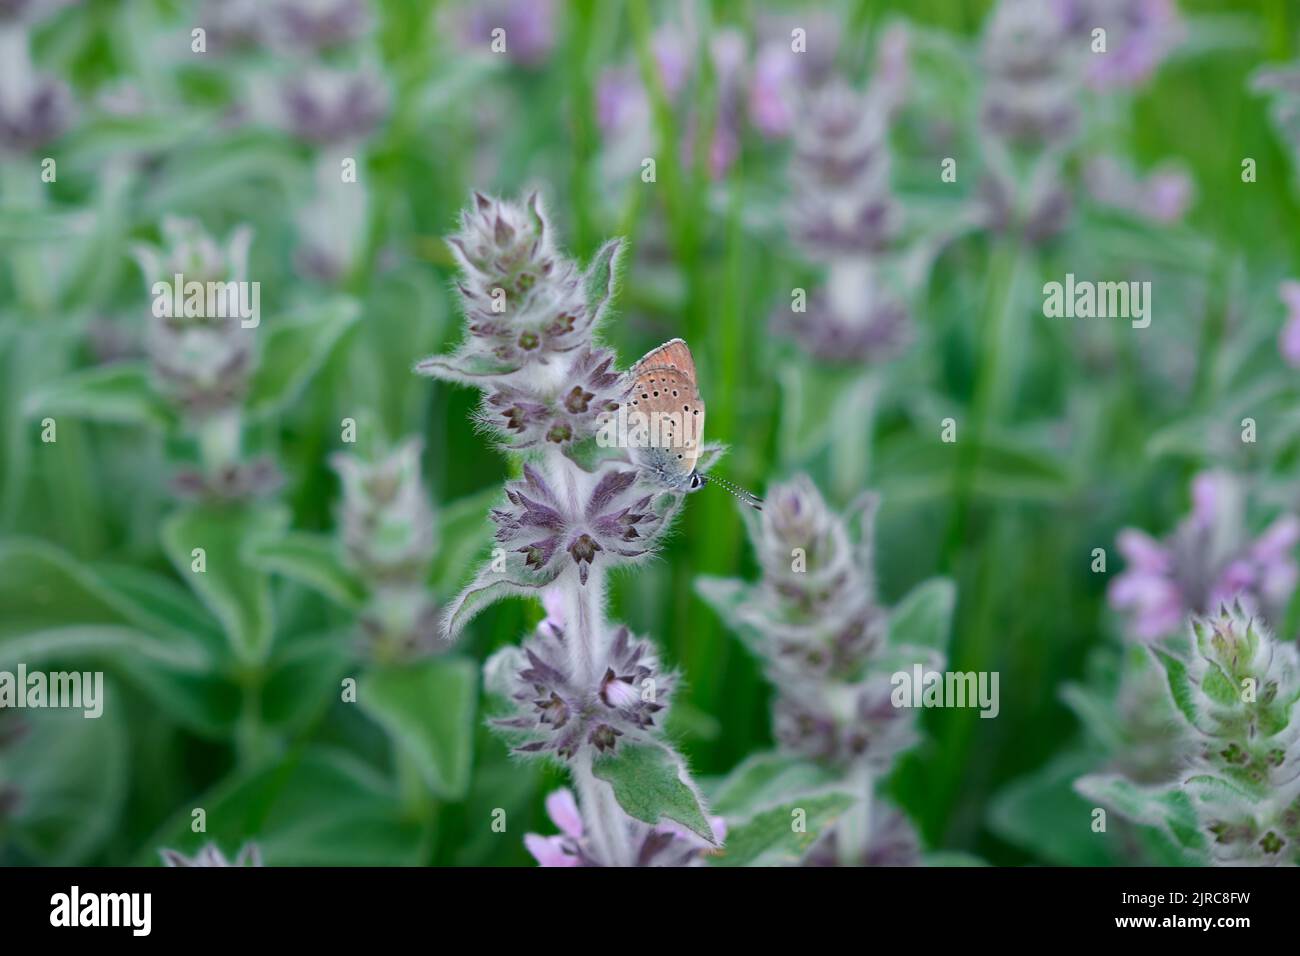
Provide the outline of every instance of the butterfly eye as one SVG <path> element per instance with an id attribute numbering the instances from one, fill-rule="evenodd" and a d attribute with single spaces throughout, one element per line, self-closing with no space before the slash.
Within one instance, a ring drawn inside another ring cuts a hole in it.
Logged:
<path id="1" fill-rule="evenodd" d="M 701 476 L 698 474 L 692 474 L 690 480 L 690 487 L 692 490 L 699 489 L 703 483 Z"/>

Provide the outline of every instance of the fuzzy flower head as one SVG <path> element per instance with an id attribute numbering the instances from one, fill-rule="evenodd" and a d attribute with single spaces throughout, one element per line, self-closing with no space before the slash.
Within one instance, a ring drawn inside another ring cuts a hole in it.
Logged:
<path id="1" fill-rule="evenodd" d="M 229 860 L 214 842 L 204 845 L 193 857 L 188 857 L 175 850 L 163 848 L 159 851 L 165 866 L 172 867 L 259 867 L 264 866 L 259 846 L 255 843 L 246 844 L 233 861 Z"/>
<path id="2" fill-rule="evenodd" d="M 832 513 L 812 481 L 803 475 L 770 489 L 762 513 L 746 517 L 763 575 L 758 594 L 741 609 L 747 624 L 764 634 L 774 664 L 800 675 L 852 677 L 882 643 L 885 620 L 884 610 L 876 603 L 872 566 L 872 525 L 876 502 L 873 497 L 863 497 L 850 509 L 847 521 Z M 850 524 L 857 524 L 857 542 L 850 537 Z"/>
<path id="3" fill-rule="evenodd" d="M 1193 620 L 1190 646 L 1184 654 L 1157 652 L 1168 677 L 1173 702 L 1192 730 L 1188 766 L 1182 786 L 1193 803 L 1215 860 L 1223 863 L 1271 864 L 1300 862 L 1300 656 L 1293 644 L 1278 642 L 1261 623 L 1237 605 L 1212 616 Z"/>
<path id="4" fill-rule="evenodd" d="M 438 627 L 438 609 L 425 585 L 435 549 L 434 515 L 420 473 L 421 441 L 412 438 L 377 460 L 368 462 L 352 455 L 336 454 L 331 461 L 343 484 L 343 501 L 339 516 L 340 534 L 348 563 L 365 585 L 370 597 L 358 617 L 366 652 L 379 661 L 405 660 L 434 648 Z"/>
<path id="5" fill-rule="evenodd" d="M 662 669 L 652 644 L 632 636 L 626 627 L 618 627 L 610 637 L 597 680 L 573 672 L 567 628 L 551 618 L 520 648 L 508 648 L 488 664 L 489 686 L 512 703 L 512 713 L 493 722 L 513 743 L 518 754 L 547 754 L 568 762 L 581 752 L 600 754 L 614 751 L 621 743 L 637 740 L 659 731 L 677 676 Z"/>
<path id="6" fill-rule="evenodd" d="M 781 684 L 773 707 L 774 735 L 784 750 L 814 761 L 835 766 L 864 765 L 882 772 L 888 769 L 898 754 L 914 745 L 919 740 L 914 712 L 893 706 L 889 676 L 878 674 L 855 684 L 835 682 L 789 681 Z"/>
<path id="7" fill-rule="evenodd" d="M 465 44 L 490 50 L 496 29 L 503 31 L 504 54 L 514 65 L 528 69 L 535 69 L 545 64 L 554 49 L 556 38 L 556 10 L 554 0 L 477 0 L 464 17 L 460 28 Z"/>
<path id="8" fill-rule="evenodd" d="M 162 247 L 138 246 L 135 254 L 154 296 L 147 342 L 154 378 L 161 392 L 191 419 L 204 420 L 237 407 L 243 399 L 256 359 L 254 329 L 245 327 L 238 316 L 191 315 L 174 309 L 173 288 L 179 274 L 181 283 L 220 283 L 244 281 L 251 230 L 238 228 L 223 247 L 192 220 L 167 219 L 162 226 L 164 241 Z"/>
<path id="9" fill-rule="evenodd" d="M 519 450 L 541 446 L 570 446 L 596 435 L 605 417 L 617 411 L 627 393 L 625 378 L 614 366 L 613 352 L 584 348 L 569 358 L 566 372 L 561 379 L 532 384 L 515 384 L 509 379 L 501 380 L 485 398 L 479 422 L 496 435 L 504 447 Z"/>
<path id="10" fill-rule="evenodd" d="M 550 837 L 531 833 L 525 835 L 525 845 L 541 867 L 604 866 L 587 837 L 587 828 L 572 792 L 565 788 L 550 793 L 546 800 L 547 815 L 561 832 Z M 702 837 L 671 821 L 665 821 L 653 827 L 647 827 L 627 818 L 623 822 L 629 829 L 636 848 L 634 866 L 703 866 L 707 855 L 714 849 Z M 711 817 L 709 823 L 714 834 L 720 840 L 725 836 L 726 826 L 722 817 Z"/>
<path id="11" fill-rule="evenodd" d="M 1098 89 L 1133 88 L 1145 82 L 1183 37 L 1183 27 L 1173 0 L 1056 0 L 1057 11 L 1063 26 L 1081 50 L 1086 50 L 1086 73 L 1089 84 Z M 1092 33 L 1097 29 L 1106 30 L 1106 51 L 1094 52 L 1091 48 Z"/>
<path id="12" fill-rule="evenodd" d="M 982 54 L 985 76 L 982 118 L 986 130 L 996 137 L 1019 146 L 1036 149 L 1062 142 L 1072 136 L 1078 124 L 1077 79 L 1063 24 L 1042 7 L 1040 0 L 1000 0 L 991 16 L 983 39 Z"/>
<path id="13" fill-rule="evenodd" d="M 795 235 L 815 259 L 883 250 L 896 239 L 902 214 L 891 192 L 886 113 L 873 100 L 842 82 L 833 82 L 810 92 L 794 131 L 795 155 L 793 172 L 795 197 L 791 220 Z"/>
<path id="14" fill-rule="evenodd" d="M 321 51 L 345 45 L 361 38 L 370 27 L 370 10 L 367 0 L 272 0 L 265 11 L 267 37 L 274 46 L 290 51 Z"/>
<path id="15" fill-rule="evenodd" d="M 873 800 L 868 833 L 860 854 L 851 860 L 852 865 L 875 867 L 888 866 L 918 866 L 922 864 L 922 851 L 920 837 L 907 817 L 895 807 Z M 841 838 L 837 828 L 832 828 L 813 846 L 803 863 L 808 866 L 840 866 L 845 862 L 838 845 Z"/>
<path id="16" fill-rule="evenodd" d="M 68 87 L 62 81 L 37 73 L 30 57 L 26 33 L 19 29 L 5 29 L 0 24 L 0 157 L 9 152 L 17 154 L 34 152 L 56 139 L 71 125 L 73 114 L 72 98 Z"/>
<path id="17" fill-rule="evenodd" d="M 448 241 L 462 271 L 458 285 L 469 334 L 454 356 L 435 356 L 417 366 L 418 372 L 488 388 L 504 383 L 520 391 L 536 393 L 540 402 L 558 393 L 576 353 L 592 345 L 592 335 L 612 292 L 618 242 L 606 243 L 585 274 L 556 248 L 554 232 L 536 192 L 521 202 L 501 201 L 476 193 L 472 205 L 462 215 L 461 230 Z"/>
<path id="18" fill-rule="evenodd" d="M 1300 772 L 1300 728 L 1295 722 L 1300 716 L 1300 658 L 1293 644 L 1277 642 L 1261 621 L 1246 614 L 1239 604 L 1207 618 L 1194 618 L 1192 625 L 1193 645 L 1187 661 L 1187 678 L 1195 694 L 1185 705 L 1194 710 L 1194 727 L 1204 735 L 1198 759 L 1206 769 L 1247 787 L 1272 787 L 1293 783 Z"/>
<path id="19" fill-rule="evenodd" d="M 354 69 L 314 66 L 285 77 L 278 92 L 278 123 L 297 138 L 318 146 L 349 144 L 367 138 L 386 117 L 389 106 L 389 94 L 383 79 L 376 70 L 368 68 Z"/>
<path id="20" fill-rule="evenodd" d="M 875 258 L 845 258 L 833 261 L 824 286 L 811 292 L 801 312 L 783 304 L 773 313 L 773 326 L 788 335 L 814 359 L 829 364 L 883 363 L 899 355 L 914 339 L 913 319 L 900 285 Z"/>
<path id="21" fill-rule="evenodd" d="M 433 511 L 420 474 L 421 440 L 411 438 L 375 461 L 366 461 L 354 455 L 339 453 L 332 456 L 331 463 L 341 479 L 343 498 L 339 521 L 343 543 L 349 563 L 362 578 L 375 584 L 420 584 L 425 580 L 433 557 L 436 542 Z"/>
<path id="22" fill-rule="evenodd" d="M 654 505 L 654 496 L 637 484 L 637 472 L 608 466 L 599 474 L 589 493 L 576 504 L 558 492 L 542 473 L 531 465 L 524 465 L 524 479 L 507 485 L 507 502 L 490 514 L 497 527 L 496 540 L 508 551 L 521 555 L 528 570 L 551 581 L 571 567 L 585 586 L 592 566 L 603 567 L 636 559 L 652 552 L 666 523 L 662 512 Z"/>
<path id="23" fill-rule="evenodd" d="M 1128 565 L 1112 582 L 1108 593 L 1111 606 L 1129 615 L 1135 636 L 1146 642 L 1179 630 L 1189 613 L 1207 613 L 1222 603 L 1239 602 L 1268 621 L 1279 621 L 1300 576 L 1293 549 L 1300 540 L 1300 518 L 1287 513 L 1278 518 L 1257 538 L 1251 539 L 1245 531 L 1243 491 L 1237 481 L 1225 473 L 1209 472 L 1198 475 L 1193 484 L 1193 511 L 1166 540 L 1158 541 L 1140 530 L 1126 529 L 1119 534 L 1118 546 Z"/>

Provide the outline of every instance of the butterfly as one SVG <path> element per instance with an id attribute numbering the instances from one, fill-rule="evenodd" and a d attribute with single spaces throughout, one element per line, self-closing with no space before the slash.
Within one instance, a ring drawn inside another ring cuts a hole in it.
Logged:
<path id="1" fill-rule="evenodd" d="M 713 481 L 751 507 L 761 511 L 761 499 L 716 476 L 702 474 L 696 467 L 702 450 L 705 407 L 699 391 L 695 365 L 688 346 L 683 339 L 675 338 L 646 353 L 629 371 L 630 390 L 623 410 L 644 425 L 643 440 L 629 442 L 638 465 L 660 483 L 674 491 L 686 493 L 697 491 Z"/>

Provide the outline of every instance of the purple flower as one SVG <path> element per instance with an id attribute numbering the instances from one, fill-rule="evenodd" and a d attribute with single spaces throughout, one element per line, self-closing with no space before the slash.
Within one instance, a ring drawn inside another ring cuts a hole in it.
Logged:
<path id="1" fill-rule="evenodd" d="M 188 857 L 175 850 L 163 848 L 159 851 L 165 866 L 172 867 L 259 867 L 264 866 L 259 846 L 255 843 L 246 844 L 233 862 L 227 859 L 215 842 L 203 846 L 193 857 Z"/>
<path id="2" fill-rule="evenodd" d="M 547 392 L 516 386 L 504 381 L 485 397 L 485 406 L 479 420 L 499 435 L 503 445 L 514 450 L 548 444 L 567 446 L 591 437 L 597 432 L 602 416 L 618 410 L 626 391 L 623 375 L 613 367 L 614 353 L 605 350 L 595 351 L 585 348 L 572 359 L 566 374 L 551 384 Z"/>
<path id="3" fill-rule="evenodd" d="M 513 64 L 527 68 L 535 68 L 544 64 L 551 54 L 555 43 L 555 7 L 552 0 L 476 0 L 464 26 L 464 34 L 467 42 L 486 47 L 493 39 L 493 30 L 504 30 L 505 54 Z"/>
<path id="4" fill-rule="evenodd" d="M 421 479 L 420 458 L 423 443 L 417 438 L 410 438 L 373 462 L 354 455 L 339 453 L 332 455 L 330 461 L 341 481 L 343 498 L 338 520 L 341 536 L 349 564 L 371 584 L 423 584 L 435 549 L 434 516 L 427 491 Z"/>
<path id="5" fill-rule="evenodd" d="M 893 244 L 900 225 L 900 211 L 891 191 L 886 116 L 870 99 L 841 82 L 833 82 L 809 96 L 795 130 L 793 232 L 815 259 L 826 260 L 835 256 L 879 252 Z"/>
<path id="6" fill-rule="evenodd" d="M 1189 613 L 1208 613 L 1221 604 L 1238 601 L 1270 620 L 1277 620 L 1295 588 L 1300 572 L 1292 552 L 1300 537 L 1300 518 L 1288 513 L 1277 519 L 1254 541 L 1245 534 L 1240 490 L 1235 480 L 1224 473 L 1210 472 L 1197 475 L 1192 488 L 1193 511 L 1164 542 L 1136 529 L 1124 529 L 1116 542 L 1128 565 L 1111 583 L 1108 597 L 1113 608 L 1129 615 L 1135 636 L 1146 642 L 1178 631 Z"/>
<path id="7" fill-rule="evenodd" d="M 884 866 L 919 866 L 922 862 L 920 839 L 915 829 L 906 816 L 895 807 L 876 801 L 872 807 L 867 840 L 860 859 L 853 861 L 854 865 L 875 867 Z M 810 851 L 803 865 L 826 867 L 844 865 L 838 848 L 839 834 L 837 829 L 830 829 Z"/>
<path id="8" fill-rule="evenodd" d="M 880 674 L 856 684 L 835 682 L 786 680 L 780 687 L 773 709 L 774 735 L 783 749 L 809 759 L 841 767 L 862 763 L 884 773 L 899 753 L 913 746 L 919 738 L 913 712 L 893 706 L 889 676 Z"/>
<path id="9" fill-rule="evenodd" d="M 384 118 L 388 110 L 388 91 L 378 72 L 369 69 L 353 70 L 314 67 L 294 74 L 285 80 L 279 91 L 280 121 L 289 132 L 301 139 L 316 145 L 333 145 L 367 138 Z"/>
<path id="10" fill-rule="evenodd" d="M 537 192 L 520 202 L 506 202 L 475 192 L 472 208 L 462 213 L 461 230 L 447 241 L 462 270 L 458 288 L 466 318 L 468 336 L 452 356 L 435 356 L 417 365 L 417 372 L 487 388 L 506 384 L 501 409 L 509 409 L 518 395 L 542 407 L 563 400 L 574 384 L 565 378 L 574 365 L 573 353 L 592 344 L 592 335 L 603 314 L 612 292 L 620 243 L 613 240 L 600 249 L 585 272 L 556 249 L 554 233 Z M 523 422 L 536 410 L 520 407 L 515 417 Z M 510 420 L 497 426 L 511 432 Z M 585 367 L 582 374 L 596 374 Z"/>
<path id="11" fill-rule="evenodd" d="M 1044 12 L 1039 0 L 1000 0 L 989 19 L 982 43 L 982 59 L 985 71 L 982 117 L 985 128 L 996 137 L 1013 144 L 1037 149 L 1070 139 L 1077 126 L 1079 110 L 1076 84 L 1063 23 Z"/>
<path id="12" fill-rule="evenodd" d="M 1293 368 L 1300 368 L 1300 281 L 1286 280 L 1279 287 L 1279 295 L 1287 309 L 1287 317 L 1279 338 L 1279 349 L 1285 361 Z"/>
<path id="13" fill-rule="evenodd" d="M 166 315 L 169 310 L 151 309 L 147 343 L 154 379 L 161 393 L 194 420 L 209 419 L 238 407 L 244 397 L 256 360 L 254 332 L 237 317 Z M 185 283 L 244 281 L 252 232 L 246 226 L 235 230 L 223 247 L 195 221 L 167 218 L 162 222 L 163 247 L 140 245 L 133 250 L 147 283 L 170 282 L 179 273 Z"/>
<path id="14" fill-rule="evenodd" d="M 1137 86 L 1144 82 L 1182 39 L 1183 29 L 1173 0 L 1056 0 L 1057 11 L 1063 26 L 1076 41 L 1082 44 L 1090 42 L 1092 31 L 1099 28 L 1107 30 L 1107 47 L 1105 52 L 1092 52 L 1087 46 L 1087 77 L 1091 86 L 1101 89 Z"/>
<path id="15" fill-rule="evenodd" d="M 71 94 L 67 85 L 58 79 L 38 74 L 31 62 L 26 35 L 22 30 L 0 29 L 0 61 L 3 65 L 3 76 L 0 80 L 0 154 L 33 152 L 58 138 L 71 124 L 73 109 Z"/>
<path id="16" fill-rule="evenodd" d="M 656 730 L 676 682 L 676 674 L 662 670 L 651 643 L 633 638 L 626 627 L 618 627 L 609 638 L 607 651 L 600 657 L 599 678 L 591 681 L 573 672 L 568 632 L 553 620 L 527 640 L 520 650 L 512 649 L 493 669 L 507 672 L 497 688 L 511 697 L 513 713 L 495 720 L 493 724 L 514 739 L 516 752 L 523 754 L 549 754 L 570 761 L 581 751 L 612 752 L 622 741 L 644 737 Z"/>
<path id="17" fill-rule="evenodd" d="M 360 38 L 370 26 L 370 10 L 366 0 L 273 0 L 266 12 L 268 20 L 267 34 L 272 43 L 289 50 L 319 51 L 344 45 Z"/>
<path id="18" fill-rule="evenodd" d="M 548 837 L 532 833 L 524 835 L 525 846 L 542 867 L 604 866 L 586 839 L 586 827 L 574 796 L 567 788 L 551 792 L 545 802 L 548 816 L 561 832 Z M 706 854 L 713 849 L 705 840 L 689 830 L 670 821 L 651 827 L 626 818 L 622 824 L 627 826 L 636 847 L 635 866 L 678 866 L 701 865 Z M 722 817 L 711 817 L 709 821 L 714 834 L 721 841 L 725 835 L 726 825 Z"/>
<path id="19" fill-rule="evenodd" d="M 787 333 L 811 356 L 822 362 L 859 364 L 885 362 L 899 355 L 913 339 L 913 326 L 910 311 L 900 296 L 885 288 L 879 278 L 867 267 L 857 274 L 842 267 L 837 276 L 860 285 L 860 295 L 849 297 L 837 296 L 840 287 L 816 290 L 810 296 L 804 312 L 795 312 L 782 305 L 772 314 L 777 330 Z"/>
<path id="20" fill-rule="evenodd" d="M 1094 200 L 1108 207 L 1135 215 L 1157 224 L 1170 224 L 1181 220 L 1185 215 L 1194 197 L 1194 184 L 1189 173 L 1179 166 L 1167 165 L 1156 169 L 1145 177 L 1140 177 L 1124 162 L 1113 156 L 1101 156 L 1089 161 L 1084 170 L 1084 177 L 1089 193 Z"/>
<path id="21" fill-rule="evenodd" d="M 585 584 L 592 564 L 644 556 L 654 550 L 663 517 L 652 506 L 652 495 L 643 493 L 636 483 L 637 472 L 608 467 L 599 475 L 587 496 L 577 506 L 556 493 L 537 469 L 524 465 L 524 479 L 507 485 L 507 505 L 493 510 L 491 516 L 497 527 L 496 540 L 509 549 L 524 554 L 526 566 L 537 572 L 553 567 L 552 562 L 572 562 L 577 568 L 581 583 Z"/>

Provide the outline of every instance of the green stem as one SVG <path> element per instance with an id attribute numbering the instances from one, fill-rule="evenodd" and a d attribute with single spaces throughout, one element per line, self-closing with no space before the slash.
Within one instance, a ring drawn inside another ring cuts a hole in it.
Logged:
<path id="1" fill-rule="evenodd" d="M 954 510 L 945 549 L 945 568 L 951 572 L 964 543 L 981 453 L 992 418 L 1000 402 L 1002 355 L 1011 309 L 1015 303 L 1012 295 L 1021 258 L 1019 243 L 1001 241 L 993 250 L 988 291 L 970 419 L 968 423 L 958 422 L 957 444 L 959 451 L 954 477 Z M 960 434 L 964 424 L 966 435 Z"/>
<path id="2" fill-rule="evenodd" d="M 240 676 L 241 694 L 241 707 L 235 731 L 235 744 L 238 763 L 243 768 L 255 766 L 269 754 L 262 721 L 262 702 L 261 698 L 265 675 L 261 669 L 249 671 Z"/>

